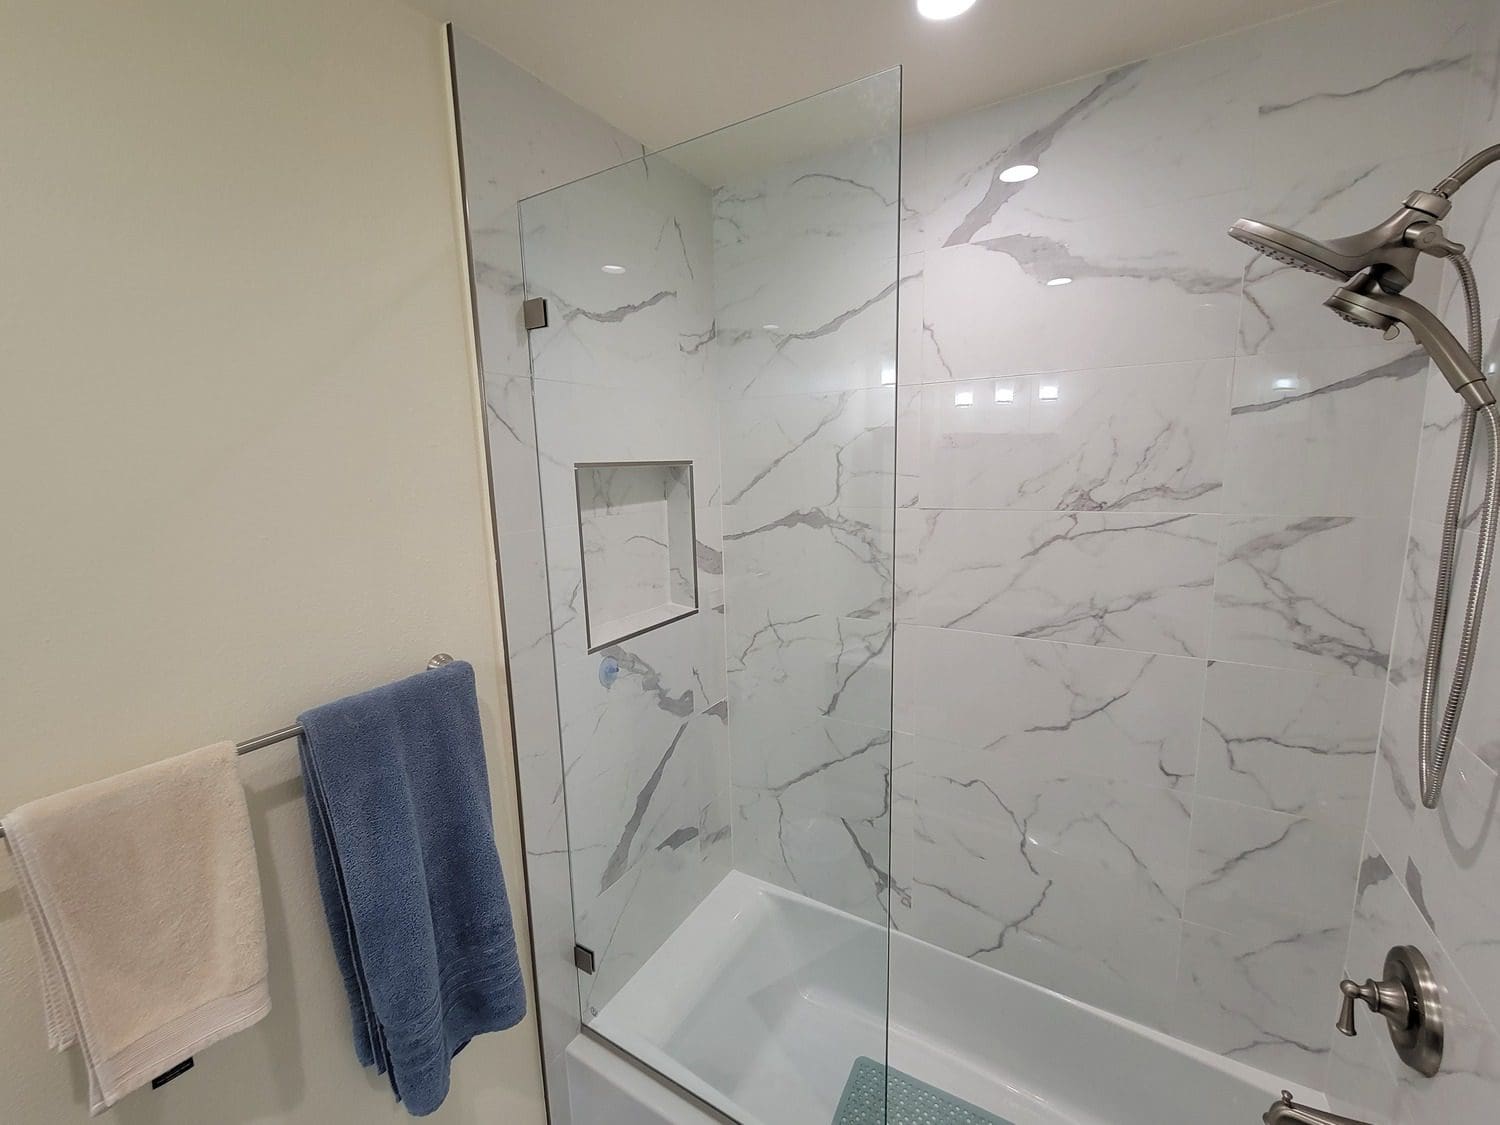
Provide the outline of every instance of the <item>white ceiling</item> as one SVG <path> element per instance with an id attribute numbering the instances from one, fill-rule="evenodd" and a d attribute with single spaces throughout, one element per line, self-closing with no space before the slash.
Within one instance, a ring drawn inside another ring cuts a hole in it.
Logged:
<path id="1" fill-rule="evenodd" d="M 651 148 L 663 147 L 893 65 L 904 65 L 904 120 L 911 125 L 1090 73 L 1312 6 L 1321 0 L 980 0 L 970 12 L 939 24 L 918 17 L 912 0 L 410 0 L 412 5 L 453 23 Z"/>

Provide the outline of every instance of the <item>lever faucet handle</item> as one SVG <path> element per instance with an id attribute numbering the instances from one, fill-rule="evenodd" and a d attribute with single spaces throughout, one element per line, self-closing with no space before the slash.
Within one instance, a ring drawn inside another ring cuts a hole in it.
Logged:
<path id="1" fill-rule="evenodd" d="M 1357 1035 L 1355 1020 L 1355 1002 L 1363 998 L 1370 1005 L 1373 988 L 1368 995 L 1366 991 L 1367 987 L 1373 985 L 1373 980 L 1364 986 L 1350 979 L 1345 979 L 1340 982 L 1340 989 L 1343 997 L 1339 1016 L 1336 1025 L 1338 1031 L 1349 1038 Z"/>
<path id="2" fill-rule="evenodd" d="M 1356 1036 L 1355 1015 L 1355 1003 L 1361 999 L 1373 1013 L 1384 1016 L 1393 1027 L 1404 1030 L 1412 1024 L 1412 998 L 1405 985 L 1398 981 L 1381 981 L 1368 980 L 1362 984 L 1346 978 L 1339 983 L 1343 999 L 1336 1027 L 1341 1034 L 1350 1037 Z"/>

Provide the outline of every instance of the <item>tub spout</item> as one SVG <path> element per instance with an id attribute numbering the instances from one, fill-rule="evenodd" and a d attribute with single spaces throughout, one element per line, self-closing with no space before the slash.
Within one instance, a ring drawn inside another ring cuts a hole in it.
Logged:
<path id="1" fill-rule="evenodd" d="M 1283 1091 L 1281 1099 L 1275 1102 L 1263 1116 L 1264 1125 L 1371 1125 L 1371 1123 L 1348 1117 L 1295 1104 L 1290 1091 Z"/>

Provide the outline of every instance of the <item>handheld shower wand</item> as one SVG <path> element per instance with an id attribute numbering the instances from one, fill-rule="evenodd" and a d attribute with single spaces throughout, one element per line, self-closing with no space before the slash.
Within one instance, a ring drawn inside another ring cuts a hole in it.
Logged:
<path id="1" fill-rule="evenodd" d="M 1414 191 L 1394 214 L 1376 226 L 1355 235 L 1325 241 L 1259 221 L 1241 218 L 1228 234 L 1277 261 L 1342 283 L 1324 304 L 1350 323 L 1394 335 L 1404 324 L 1464 402 L 1456 462 L 1445 513 L 1440 561 L 1423 676 L 1418 738 L 1419 778 L 1423 805 L 1433 809 L 1437 805 L 1476 653 L 1500 509 L 1500 408 L 1482 372 L 1482 329 L 1478 285 L 1463 246 L 1449 240 L 1440 225 L 1452 208 L 1451 196 L 1482 169 L 1500 160 L 1500 144 L 1473 155 L 1429 192 Z M 1463 511 L 1475 423 L 1480 417 L 1485 421 L 1489 454 L 1475 563 L 1452 681 L 1436 733 L 1433 718 L 1448 611 L 1452 596 L 1459 525 Z M 1434 311 L 1402 294 L 1414 279 L 1417 264 L 1423 254 L 1450 260 L 1460 276 L 1467 308 L 1468 348 L 1463 347 Z"/>

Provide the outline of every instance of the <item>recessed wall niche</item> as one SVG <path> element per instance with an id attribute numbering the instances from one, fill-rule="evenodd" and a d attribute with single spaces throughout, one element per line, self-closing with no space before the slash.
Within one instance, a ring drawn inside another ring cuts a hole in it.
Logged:
<path id="1" fill-rule="evenodd" d="M 650 462 L 592 462 L 575 464 L 586 627 L 590 653 L 698 612 L 692 464 L 689 460 Z"/>

